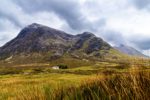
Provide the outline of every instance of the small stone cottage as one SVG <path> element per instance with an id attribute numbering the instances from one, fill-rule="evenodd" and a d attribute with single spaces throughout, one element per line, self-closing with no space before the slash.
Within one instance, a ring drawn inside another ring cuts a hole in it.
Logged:
<path id="1" fill-rule="evenodd" d="M 52 69 L 59 69 L 59 66 L 53 66 Z"/>

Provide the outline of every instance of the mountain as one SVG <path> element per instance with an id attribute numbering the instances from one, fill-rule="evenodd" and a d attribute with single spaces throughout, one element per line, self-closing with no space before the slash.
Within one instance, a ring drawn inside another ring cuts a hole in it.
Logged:
<path id="1" fill-rule="evenodd" d="M 57 30 L 49 27 L 34 23 L 26 27 L 22 30 L 21 31 L 17 37 L 9 42 L 7 44 L 0 48 L 0 55 L 4 55 L 6 54 L 10 56 L 11 55 L 13 55 L 23 53 L 40 52 L 46 52 L 50 50 L 51 51 L 61 51 L 62 49 L 62 52 L 66 51 L 70 45 L 71 40 L 72 42 L 73 36 L 66 33 L 62 31 Z"/>
<path id="2" fill-rule="evenodd" d="M 125 45 L 121 44 L 121 45 L 114 47 L 115 48 L 121 52 L 132 56 L 147 57 L 139 51 L 132 47 Z"/>
<path id="3" fill-rule="evenodd" d="M 7 59 L 11 57 L 11 59 L 14 59 L 14 61 L 23 59 L 27 60 L 32 58 L 32 60 L 39 59 L 41 58 L 43 60 L 47 59 L 48 60 L 52 60 L 64 57 L 64 56 L 69 55 L 69 57 L 78 58 L 86 58 L 88 59 L 94 57 L 100 57 L 105 54 L 107 54 L 109 50 L 113 49 L 109 44 L 102 39 L 89 32 L 84 32 L 81 34 L 76 35 L 72 35 L 62 31 L 55 29 L 42 25 L 36 23 L 32 23 L 34 24 L 29 25 L 20 31 L 20 32 L 17 37 L 10 41 L 0 48 L 0 57 L 2 60 Z M 26 58 L 28 58 L 29 59 L 24 59 Z M 102 50 L 103 52 L 103 53 L 101 52 Z"/>

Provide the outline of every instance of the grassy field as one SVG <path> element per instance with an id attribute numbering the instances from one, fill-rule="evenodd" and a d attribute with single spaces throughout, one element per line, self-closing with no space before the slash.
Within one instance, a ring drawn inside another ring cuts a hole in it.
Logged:
<path id="1" fill-rule="evenodd" d="M 145 62 L 143 65 L 137 66 L 135 63 L 130 65 L 125 63 L 124 64 L 120 63 L 110 62 L 99 62 L 91 66 L 83 66 L 74 68 L 54 70 L 47 66 L 43 67 L 39 67 L 43 65 L 41 64 L 40 66 L 36 67 L 32 65 L 32 67 L 26 67 L 29 65 L 23 65 L 20 67 L 1 67 L 0 70 L 0 100 L 102 100 L 142 100 L 148 100 L 150 97 L 149 92 L 150 94 L 150 74 L 149 65 L 145 66 Z"/>
<path id="2" fill-rule="evenodd" d="M 45 74 L 29 75 L 9 75 L 1 76 L 0 79 L 0 89 L 1 87 L 0 96 L 0 100 L 14 99 L 14 100 L 18 98 L 23 99 L 28 99 L 36 97 L 40 99 L 41 97 L 39 96 L 44 96 L 45 89 L 43 88 L 48 87 L 51 91 L 54 89 L 56 89 L 62 86 L 63 84 L 63 87 L 72 86 L 70 85 L 78 86 L 81 82 L 84 79 L 90 77 L 87 75 L 82 75 L 66 74 L 53 73 L 49 74 Z"/>

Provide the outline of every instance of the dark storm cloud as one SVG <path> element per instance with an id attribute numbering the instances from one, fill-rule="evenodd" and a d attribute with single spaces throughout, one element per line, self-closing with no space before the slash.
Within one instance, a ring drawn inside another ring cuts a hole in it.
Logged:
<path id="1" fill-rule="evenodd" d="M 102 36 L 105 40 L 117 45 L 124 44 L 126 44 L 123 36 L 121 36 L 123 35 L 118 32 L 111 30 L 105 30 L 107 31 L 103 31 L 101 34 Z"/>
<path id="2" fill-rule="evenodd" d="M 14 4 L 13 3 L 11 0 L 3 0 L 2 2 L 1 0 L 0 7 L 0 16 L 1 24 L 0 22 L 1 26 L 6 23 L 4 21 L 3 23 L 1 22 L 6 20 L 13 23 L 16 27 L 20 27 L 20 28 L 24 26 L 20 23 L 20 21 L 17 16 L 18 16 L 18 12 L 17 14 L 18 10 L 16 10 L 20 8 Z"/>
<path id="3" fill-rule="evenodd" d="M 146 8 L 146 9 L 150 9 L 150 0 L 131 0 L 135 6 L 139 9 L 143 9 Z"/>
<path id="4" fill-rule="evenodd" d="M 32 0 L 16 0 L 15 3 L 21 7 L 22 7 L 23 10 L 27 13 L 35 13 L 43 11 L 53 12 L 61 18 L 65 20 L 72 29 L 77 30 L 87 29 L 91 28 L 90 23 L 85 19 L 83 14 L 80 11 L 81 8 L 79 3 L 75 1 L 69 0 L 60 0 L 62 1 L 58 0 L 34 0 L 33 4 L 31 1 Z"/>
<path id="5" fill-rule="evenodd" d="M 142 40 L 132 40 L 131 42 L 135 44 L 138 48 L 142 50 L 146 50 L 150 49 L 150 38 L 148 39 L 143 38 Z"/>
<path id="6" fill-rule="evenodd" d="M 8 20 L 13 23 L 16 27 L 18 27 L 22 28 L 23 26 L 18 19 L 14 16 L 13 15 L 11 16 L 4 13 L 0 12 L 0 19 L 3 20 L 7 19 Z M 2 28 L 2 27 L 1 26 L 1 28 Z"/>

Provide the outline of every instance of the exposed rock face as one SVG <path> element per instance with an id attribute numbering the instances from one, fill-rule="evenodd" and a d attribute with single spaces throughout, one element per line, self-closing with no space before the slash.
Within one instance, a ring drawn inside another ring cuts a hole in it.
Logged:
<path id="1" fill-rule="evenodd" d="M 112 47 L 107 43 L 102 40 L 102 39 L 97 37 L 93 34 L 88 32 L 85 32 L 76 36 L 78 38 L 74 45 L 73 45 L 72 49 L 74 50 L 83 49 L 84 52 L 88 54 L 89 54 L 95 51 L 110 49 Z"/>
<path id="2" fill-rule="evenodd" d="M 93 34 L 88 32 L 84 32 L 83 34 L 73 35 L 68 34 L 62 31 L 58 30 L 42 25 L 34 23 L 26 27 L 22 30 L 21 31 L 17 37 L 6 44 L 2 47 L 0 49 L 0 56 L 1 58 L 6 57 L 8 57 L 12 55 L 22 54 L 31 53 L 38 52 L 36 53 L 47 52 L 51 52 L 56 56 L 61 56 L 65 53 L 67 52 L 71 53 L 75 51 L 81 50 L 83 53 L 88 54 L 89 54 L 96 51 L 103 50 L 107 50 L 111 48 L 111 46 L 107 43 L 102 40 L 102 39 L 97 37 Z"/>

